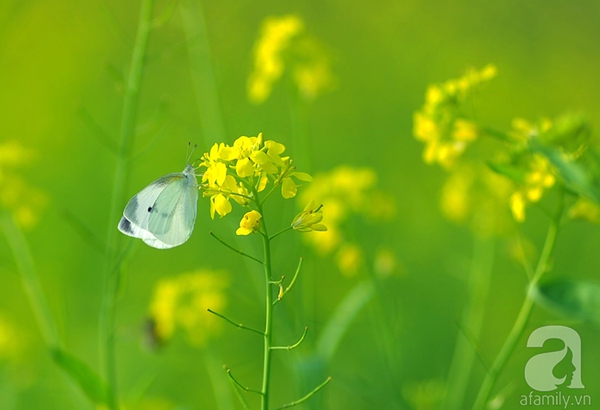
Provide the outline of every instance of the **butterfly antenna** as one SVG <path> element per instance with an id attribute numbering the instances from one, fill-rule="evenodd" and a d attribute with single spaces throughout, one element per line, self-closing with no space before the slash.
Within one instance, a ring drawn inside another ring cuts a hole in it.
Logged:
<path id="1" fill-rule="evenodd" d="M 188 145 L 186 159 L 186 164 L 189 164 L 189 161 L 191 157 L 195 151 L 197 147 L 197 143 L 196 145 L 195 143 L 193 147 L 191 147 L 191 142 L 188 142 Z"/>

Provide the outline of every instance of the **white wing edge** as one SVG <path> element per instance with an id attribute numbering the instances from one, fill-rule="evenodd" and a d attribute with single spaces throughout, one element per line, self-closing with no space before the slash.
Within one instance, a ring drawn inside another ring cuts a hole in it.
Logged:
<path id="1" fill-rule="evenodd" d="M 136 238 L 142 239 L 146 244 L 154 248 L 159 249 L 167 249 L 172 248 L 177 245 L 167 244 L 161 241 L 149 232 L 135 225 L 129 220 L 124 216 L 120 220 L 118 227 L 119 231 L 126 235 Z"/>

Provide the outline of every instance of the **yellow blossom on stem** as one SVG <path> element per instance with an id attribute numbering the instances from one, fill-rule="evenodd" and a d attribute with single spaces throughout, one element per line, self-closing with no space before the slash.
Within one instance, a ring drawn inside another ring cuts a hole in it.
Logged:
<path id="1" fill-rule="evenodd" d="M 200 167 L 207 168 L 202 177 L 202 184 L 203 196 L 210 197 L 210 213 L 213 220 L 216 214 L 222 217 L 231 212 L 232 208 L 230 199 L 234 199 L 240 206 L 249 206 L 250 202 L 255 194 L 263 191 L 271 181 L 275 186 L 281 185 L 282 196 L 287 199 L 296 195 L 298 185 L 294 180 L 311 181 L 310 175 L 297 171 L 290 158 L 282 155 L 286 149 L 283 144 L 270 140 L 263 142 L 263 136 L 260 132 L 257 136 L 242 136 L 235 140 L 232 146 L 222 143 L 213 145 L 208 153 L 203 155 Z"/>
<path id="2" fill-rule="evenodd" d="M 553 169 L 548 159 L 535 153 L 529 160 L 527 165 L 528 169 L 522 182 L 518 188 L 512 195 L 510 201 L 510 206 L 514 219 L 522 223 L 525 219 L 525 211 L 527 203 L 534 203 L 539 201 L 542 197 L 544 192 L 555 184 L 556 178 L 553 173 Z"/>
<path id="3" fill-rule="evenodd" d="M 315 200 L 309 202 L 302 212 L 297 215 L 292 222 L 292 228 L 297 231 L 301 232 L 320 231 L 326 231 L 327 227 L 323 224 L 319 223 L 323 220 L 323 214 L 322 205 L 317 206 Z"/>
<path id="4" fill-rule="evenodd" d="M 284 70 L 283 52 L 289 48 L 291 40 L 299 34 L 303 29 L 303 22 L 298 16 L 292 15 L 287 15 L 280 17 L 270 17 L 265 20 L 262 25 L 260 38 L 257 41 L 254 48 L 254 69 L 248 81 L 248 95 L 250 100 L 255 103 L 262 103 L 267 99 L 271 92 L 272 84 L 280 78 Z"/>
<path id="5" fill-rule="evenodd" d="M 260 224 L 262 216 L 258 211 L 252 210 L 244 215 L 240 222 L 240 227 L 236 230 L 236 234 L 241 236 L 244 235 L 248 235 L 252 233 L 258 232 L 260 228 Z"/>
<path id="6" fill-rule="evenodd" d="M 465 102 L 475 88 L 496 75 L 496 69 L 493 65 L 489 65 L 480 70 L 470 70 L 461 78 L 447 81 L 440 85 L 428 86 L 423 107 L 415 113 L 413 133 L 416 139 L 424 143 L 423 160 L 428 164 L 437 163 L 447 169 L 452 167 L 468 146 L 479 138 L 481 132 L 475 124 L 465 118 L 464 109 Z"/>
<path id="7" fill-rule="evenodd" d="M 290 80 L 298 86 L 298 95 L 306 100 L 311 100 L 331 88 L 334 82 L 334 77 L 330 68 L 331 64 L 326 48 L 304 31 L 304 22 L 299 16 L 291 15 L 286 15 L 278 17 L 272 16 L 266 18 L 262 24 L 260 36 L 255 43 L 253 55 L 254 67 L 248 79 L 247 92 L 249 100 L 256 104 L 262 103 L 270 96 L 273 86 L 283 75 L 287 69 L 290 74 Z"/>

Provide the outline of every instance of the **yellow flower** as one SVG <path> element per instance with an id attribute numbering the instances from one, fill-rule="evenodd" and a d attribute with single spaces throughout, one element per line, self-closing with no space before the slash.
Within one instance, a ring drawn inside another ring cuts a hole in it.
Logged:
<path id="1" fill-rule="evenodd" d="M 454 80 L 450 80 L 440 85 L 428 86 L 423 107 L 415 113 L 414 118 L 413 133 L 416 139 L 426 144 L 423 153 L 423 159 L 427 164 L 438 163 L 447 170 L 452 167 L 470 144 L 479 139 L 480 131 L 476 125 L 464 118 L 461 113 L 466 100 L 475 88 L 497 75 L 495 66 L 489 65 L 480 70 L 470 70 L 461 78 Z"/>
<path id="2" fill-rule="evenodd" d="M 299 185 L 295 180 L 308 181 L 312 179 L 308 174 L 297 171 L 290 158 L 282 155 L 286 149 L 283 144 L 270 140 L 263 142 L 263 135 L 260 133 L 254 137 L 242 136 L 235 140 L 232 146 L 224 144 L 214 144 L 209 153 L 204 153 L 200 166 L 207 169 L 203 175 L 201 188 L 205 197 L 210 197 L 210 213 L 212 219 L 217 214 L 222 217 L 233 211 L 231 201 L 232 197 L 240 206 L 248 206 L 255 198 L 256 194 L 262 192 L 271 181 L 276 186 L 281 185 L 282 196 L 287 199 L 295 196 Z"/>
<path id="3" fill-rule="evenodd" d="M 236 230 L 236 234 L 241 236 L 244 235 L 248 235 L 252 233 L 258 232 L 260 228 L 260 224 L 262 216 L 258 211 L 252 210 L 244 215 L 240 222 L 240 227 Z"/>
<path id="4" fill-rule="evenodd" d="M 518 187 L 511 197 L 510 202 L 510 206 L 514 219 L 522 223 L 525 219 L 526 204 L 538 202 L 542 197 L 544 192 L 550 188 L 555 184 L 556 179 L 553 173 L 553 169 L 548 159 L 538 154 L 533 154 L 528 160 L 526 165 L 527 169 L 523 182 Z"/>
<path id="5" fill-rule="evenodd" d="M 229 201 L 228 197 L 221 193 L 218 193 L 210 197 L 210 210 L 211 218 L 214 219 L 215 212 L 219 214 L 222 217 L 226 215 L 231 212 L 232 208 L 231 204 Z"/>
<path id="6" fill-rule="evenodd" d="M 227 167 L 222 158 L 222 152 L 225 148 L 225 143 L 217 144 L 215 143 L 211 148 L 209 152 L 203 155 L 201 165 L 208 169 L 202 174 L 202 182 L 208 182 L 210 187 L 218 186 L 223 184 L 227 175 Z"/>
<path id="7" fill-rule="evenodd" d="M 205 342 L 207 338 L 218 331 L 219 323 L 215 317 L 206 311 L 210 308 L 217 311 L 224 308 L 226 300 L 223 292 L 229 283 L 223 272 L 216 272 L 201 269 L 187 273 L 184 273 L 174 277 L 163 279 L 157 283 L 152 301 L 149 310 L 150 317 L 154 322 L 156 336 L 161 343 L 171 339 L 178 328 L 184 331 L 190 344 L 200 346 Z"/>
<path id="8" fill-rule="evenodd" d="M 280 17 L 268 17 L 263 23 L 261 29 L 261 36 L 257 41 L 254 48 L 254 69 L 249 78 L 248 85 L 248 95 L 251 101 L 255 103 L 262 103 L 267 99 L 271 92 L 272 84 L 280 78 L 283 73 L 284 69 L 283 53 L 289 48 L 290 43 L 293 38 L 300 34 L 303 29 L 303 21 L 298 17 L 294 15 L 287 15 Z"/>
<path id="9" fill-rule="evenodd" d="M 292 223 L 292 228 L 297 231 L 301 232 L 320 231 L 326 231 L 327 227 L 323 224 L 319 223 L 323 220 L 323 214 L 322 205 L 316 206 L 316 202 L 314 200 L 309 202 L 302 212 L 297 215 L 294 219 Z"/>
<path id="10" fill-rule="evenodd" d="M 393 200 L 376 189 L 377 174 L 370 168 L 356 168 L 348 166 L 339 166 L 329 172 L 317 174 L 312 182 L 303 192 L 298 199 L 303 205 L 309 203 L 300 214 L 296 217 L 295 221 L 298 225 L 305 218 L 315 217 L 308 211 L 318 209 L 315 204 L 321 204 L 325 211 L 322 220 L 314 221 L 327 227 L 327 231 L 319 232 L 319 234 L 309 234 L 302 236 L 318 253 L 324 256 L 336 251 L 348 243 L 346 236 L 345 224 L 352 217 L 362 216 L 370 222 L 377 220 L 388 220 L 394 215 L 395 207 Z"/>
<path id="11" fill-rule="evenodd" d="M 523 222 L 525 219 L 525 214 L 526 202 L 524 196 L 522 192 L 515 192 L 510 199 L 510 208 L 512 212 L 514 219 L 519 222 Z"/>
<path id="12" fill-rule="evenodd" d="M 298 87 L 299 95 L 305 99 L 310 100 L 330 88 L 334 82 L 334 77 L 330 69 L 330 61 L 324 47 L 311 37 L 304 33 L 304 23 L 298 16 L 289 15 L 280 17 L 268 17 L 262 24 L 261 34 L 254 47 L 254 68 L 248 79 L 248 96 L 251 102 L 258 104 L 262 103 L 270 96 L 274 83 L 281 78 L 288 65 L 292 74 L 291 78 Z"/>

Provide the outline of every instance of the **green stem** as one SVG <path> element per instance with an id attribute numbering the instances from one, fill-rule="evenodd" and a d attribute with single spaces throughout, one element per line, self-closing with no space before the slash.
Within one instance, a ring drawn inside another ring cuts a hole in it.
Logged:
<path id="1" fill-rule="evenodd" d="M 265 315 L 264 345 L 263 356 L 263 377 L 261 391 L 261 410 L 268 410 L 269 406 L 269 392 L 271 364 L 272 346 L 272 327 L 273 305 L 273 299 L 271 257 L 270 240 L 262 211 L 262 207 L 259 206 L 259 212 L 263 215 L 262 226 L 264 253 L 265 291 L 266 296 Z"/>
<path id="2" fill-rule="evenodd" d="M 0 225 L 6 237 L 15 259 L 21 277 L 21 281 L 28 297 L 46 345 L 51 350 L 56 349 L 61 347 L 60 339 L 41 285 L 38 278 L 30 249 L 23 234 L 15 222 L 11 214 L 3 212 L 0 218 Z"/>
<path id="3" fill-rule="evenodd" d="M 218 237 L 212 232 L 208 233 L 222 244 L 233 251 L 258 263 L 262 265 L 264 263 L 258 259 L 235 248 L 225 242 Z"/>
<path id="4" fill-rule="evenodd" d="M 285 228 L 272 235 L 271 235 L 269 239 L 271 240 L 275 238 L 281 234 L 290 230 L 294 228 L 291 226 L 289 226 Z"/>
<path id="5" fill-rule="evenodd" d="M 302 398 L 277 408 L 277 409 L 274 410 L 280 410 L 288 408 L 294 407 L 306 401 L 328 384 L 332 379 L 332 377 L 328 377 L 327 379 Z"/>
<path id="6" fill-rule="evenodd" d="M 501 350 L 489 370 L 483 382 L 473 406 L 473 410 L 480 410 L 484 409 L 493 388 L 499 376 L 513 352 L 524 331 L 532 311 L 534 301 L 531 296 L 531 292 L 528 290 L 526 297 L 514 324 Z M 559 199 L 558 209 L 550 224 L 542 251 L 533 277 L 529 283 L 529 289 L 535 287 L 548 269 L 548 264 L 554 249 L 564 206 L 563 201 L 564 199 L 562 195 Z"/>
<path id="7" fill-rule="evenodd" d="M 463 312 L 460 330 L 457 339 L 448 378 L 447 395 L 443 408 L 447 410 L 455 410 L 463 408 L 463 402 L 476 353 L 485 311 L 484 307 L 488 294 L 494 259 L 495 242 L 493 238 L 485 240 L 475 237 L 472 263 L 468 280 L 468 300 Z"/>
<path id="8" fill-rule="evenodd" d="M 117 410 L 119 406 L 118 401 L 116 363 L 114 339 L 115 333 L 115 306 L 120 278 L 117 264 L 118 258 L 118 248 L 115 244 L 117 237 L 117 223 L 119 215 L 119 210 L 122 205 L 125 191 L 129 159 L 135 131 L 139 101 L 139 93 L 143 75 L 143 71 L 149 35 L 151 28 L 154 0 L 142 0 L 138 27 L 132 55 L 131 65 L 126 85 L 116 167 L 114 179 L 106 245 L 108 250 L 108 255 L 105 267 L 105 276 L 103 290 L 103 297 L 100 318 L 100 359 L 103 366 L 103 371 L 110 389 L 108 404 L 110 410 Z"/>

